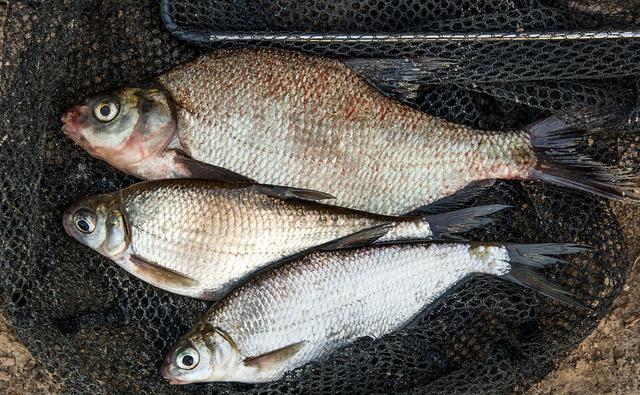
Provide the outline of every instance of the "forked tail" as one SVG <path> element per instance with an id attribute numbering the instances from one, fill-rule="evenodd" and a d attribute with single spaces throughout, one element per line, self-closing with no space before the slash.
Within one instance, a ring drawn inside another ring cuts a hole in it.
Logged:
<path id="1" fill-rule="evenodd" d="M 529 129 L 531 142 L 538 158 L 538 163 L 530 177 L 533 179 L 588 192 L 607 198 L 615 200 L 627 200 L 640 202 L 640 197 L 634 190 L 637 186 L 638 176 L 630 172 L 598 162 L 577 152 L 577 147 L 585 138 L 585 134 L 578 130 L 574 129 L 564 121 L 554 116 L 532 125 Z"/>
<path id="2" fill-rule="evenodd" d="M 547 296 L 573 306 L 585 308 L 586 306 L 574 299 L 571 294 L 557 283 L 545 278 L 539 270 L 547 266 L 566 263 L 563 259 L 553 257 L 548 255 L 567 255 L 589 250 L 588 247 L 576 244 L 552 243 L 547 244 L 507 244 L 503 246 L 506 250 L 509 259 L 510 269 L 508 273 L 501 275 L 505 279 L 520 285 L 530 288 Z"/>

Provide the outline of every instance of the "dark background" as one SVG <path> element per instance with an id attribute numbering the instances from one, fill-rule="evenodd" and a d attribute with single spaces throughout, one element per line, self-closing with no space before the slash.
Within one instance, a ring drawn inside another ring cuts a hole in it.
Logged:
<path id="1" fill-rule="evenodd" d="M 629 263 L 620 229 L 607 202 L 586 195 L 532 183 L 503 182 L 473 203 L 507 203 L 515 207 L 492 227 L 472 235 L 474 239 L 527 242 L 580 242 L 592 245 L 595 251 L 570 259 L 570 266 L 546 273 L 573 291 L 581 301 L 594 307 L 593 311 L 575 310 L 508 283 L 488 277 L 475 278 L 431 308 L 418 325 L 377 340 L 364 339 L 318 363 L 300 369 L 280 382 L 257 387 L 223 384 L 170 387 L 163 382 L 158 370 L 163 353 L 207 309 L 204 303 L 161 292 L 127 275 L 112 263 L 68 238 L 59 223 L 62 210 L 76 199 L 95 193 L 114 190 L 135 181 L 85 154 L 62 135 L 60 117 L 62 110 L 97 92 L 150 77 L 198 55 L 202 50 L 177 41 L 163 28 L 158 3 L 151 1 L 13 1 L 7 6 L 2 39 L 0 166 L 0 270 L 4 308 L 17 334 L 41 364 L 56 375 L 66 393 L 139 393 L 190 392 L 233 393 L 241 390 L 262 393 L 462 393 L 522 391 L 552 369 L 552 365 L 590 333 L 622 285 Z M 628 51 L 609 60 L 578 59 L 556 46 L 557 56 L 546 60 L 547 69 L 534 68 L 534 79 L 506 78 L 522 74 L 545 48 L 514 53 L 514 48 L 503 46 L 504 58 L 495 58 L 500 46 L 417 48 L 416 55 L 435 50 L 459 57 L 465 69 L 454 75 L 436 75 L 423 86 L 415 105 L 452 120 L 486 128 L 518 127 L 553 111 L 573 115 L 575 119 L 601 127 L 605 118 L 608 131 L 599 133 L 585 149 L 608 161 L 631 164 L 638 150 L 630 142 L 637 95 L 635 73 L 635 41 L 595 46 L 606 52 Z M 572 73 L 553 77 L 559 57 L 574 66 Z M 592 51 L 593 47 L 568 43 L 569 52 Z M 591 74 L 589 81 L 575 76 L 587 68 Z M 627 132 L 612 136 L 613 129 Z M 514 103 L 514 97 L 529 106 Z"/>

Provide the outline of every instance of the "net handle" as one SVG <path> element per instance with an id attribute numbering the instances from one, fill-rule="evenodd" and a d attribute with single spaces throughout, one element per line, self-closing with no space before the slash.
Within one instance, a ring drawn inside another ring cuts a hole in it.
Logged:
<path id="1" fill-rule="evenodd" d="M 298 33 L 206 33 L 198 33 L 194 32 L 186 33 L 190 38 L 199 37 L 198 41 L 243 41 L 305 43 L 313 42 L 318 43 L 418 43 L 441 42 L 488 42 L 511 41 L 551 41 L 574 40 L 605 40 L 628 39 L 640 39 L 640 31 L 561 31 L 559 32 L 545 32 L 509 33 L 505 32 L 491 33 L 441 33 L 431 34 L 415 33 L 381 34 L 334 33 L 328 34 Z"/>

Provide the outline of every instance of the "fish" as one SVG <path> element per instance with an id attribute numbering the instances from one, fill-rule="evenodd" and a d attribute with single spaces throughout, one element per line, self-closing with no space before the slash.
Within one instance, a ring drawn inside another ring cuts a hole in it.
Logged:
<path id="1" fill-rule="evenodd" d="M 62 221 L 65 230 L 73 238 L 108 258 L 133 275 L 159 288 L 178 294 L 206 300 L 216 300 L 229 291 L 242 278 L 280 260 L 314 248 L 337 249 L 374 242 L 456 237 L 459 233 L 491 223 L 487 216 L 508 207 L 504 205 L 491 205 L 468 208 L 442 214 L 426 215 L 418 212 L 399 217 L 385 216 L 322 204 L 321 200 L 332 197 L 323 192 L 259 184 L 223 183 L 207 180 L 183 179 L 169 179 L 141 182 L 114 192 L 85 198 L 65 210 Z"/>
<path id="2" fill-rule="evenodd" d="M 452 287 L 472 275 L 481 274 L 496 276 L 528 288 L 575 307 L 586 307 L 558 284 L 544 278 L 538 269 L 565 262 L 550 255 L 565 255 L 586 251 L 588 247 L 575 244 L 494 244 L 445 242 L 380 245 L 333 251 L 315 251 L 293 262 L 262 272 L 237 288 L 209 309 L 199 322 L 168 351 L 161 367 L 162 376 L 172 384 L 184 384 L 202 382 L 228 382 L 261 383 L 279 380 L 285 373 L 312 361 L 321 361 L 332 352 L 362 337 L 377 338 L 418 321 L 424 309 Z"/>
<path id="3" fill-rule="evenodd" d="M 220 50 L 177 67 L 151 80 L 93 97 L 65 112 L 63 116 L 63 132 L 92 155 L 131 175 L 144 179 L 185 178 L 203 178 L 228 182 L 253 182 L 331 192 L 335 198 L 327 202 L 334 205 L 384 215 L 398 215 L 429 205 L 434 213 L 457 206 L 482 192 L 485 180 L 500 179 L 541 181 L 584 191 L 615 200 L 639 200 L 634 188 L 636 175 L 598 162 L 580 153 L 579 146 L 589 137 L 558 117 L 550 117 L 524 128 L 505 132 L 480 130 L 444 120 L 387 97 L 360 76 L 368 74 L 391 85 L 407 86 L 423 77 L 432 67 L 452 67 L 451 63 L 419 58 L 415 61 L 380 59 L 332 59 L 275 49 Z"/>

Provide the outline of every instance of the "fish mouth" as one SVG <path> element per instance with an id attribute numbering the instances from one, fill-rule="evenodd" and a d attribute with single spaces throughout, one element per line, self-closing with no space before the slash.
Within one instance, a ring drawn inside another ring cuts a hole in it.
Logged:
<path id="1" fill-rule="evenodd" d="M 74 238 L 75 238 L 74 233 L 74 231 L 72 227 L 71 220 L 72 216 L 75 211 L 76 206 L 71 206 L 66 209 L 63 214 L 62 219 L 62 223 L 65 230 L 68 235 Z"/>
<path id="2" fill-rule="evenodd" d="M 179 380 L 180 379 L 164 379 L 169 383 L 167 384 L 174 385 L 184 385 L 188 384 L 187 382 Z"/>
<path id="3" fill-rule="evenodd" d="M 63 129 L 64 133 L 68 135 L 72 135 L 77 134 L 77 126 L 74 122 L 76 115 L 80 110 L 79 106 L 75 106 L 63 113 L 61 120 L 63 124 Z"/>
<path id="4" fill-rule="evenodd" d="M 170 385 L 183 385 L 188 384 L 187 382 L 174 377 L 171 373 L 171 369 L 170 356 L 168 355 L 164 360 L 160 370 L 163 377 Z"/>
<path id="5" fill-rule="evenodd" d="M 76 105 L 65 112 L 62 116 L 61 120 L 63 124 L 62 131 L 70 138 L 77 143 L 80 144 L 86 143 L 86 139 L 84 137 L 81 132 L 83 128 L 84 114 L 87 106 Z"/>

